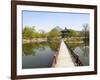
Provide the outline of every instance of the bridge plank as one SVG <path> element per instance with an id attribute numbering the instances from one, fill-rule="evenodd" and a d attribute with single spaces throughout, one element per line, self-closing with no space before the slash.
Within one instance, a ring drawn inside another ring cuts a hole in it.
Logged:
<path id="1" fill-rule="evenodd" d="M 56 64 L 55 63 L 55 67 L 71 67 L 75 66 L 75 63 L 74 63 L 70 52 L 68 48 L 64 42 L 63 39 L 61 42 L 59 51 Z"/>

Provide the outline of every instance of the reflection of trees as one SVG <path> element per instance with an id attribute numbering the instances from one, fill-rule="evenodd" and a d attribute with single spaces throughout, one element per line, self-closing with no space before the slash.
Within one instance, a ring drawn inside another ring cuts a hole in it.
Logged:
<path id="1" fill-rule="evenodd" d="M 26 55 L 36 55 L 36 53 L 38 50 L 43 51 L 47 48 L 45 47 L 50 47 L 52 49 L 50 50 L 57 51 L 60 43 L 58 42 L 60 41 L 56 41 L 54 42 L 50 42 L 46 43 L 48 42 L 40 43 L 33 43 L 23 44 L 23 53 Z"/>
<path id="2" fill-rule="evenodd" d="M 25 55 L 35 55 L 37 50 L 45 50 L 46 46 L 48 46 L 48 44 L 46 43 L 26 43 L 28 44 L 23 44 L 23 51 Z"/>
<path id="3" fill-rule="evenodd" d="M 80 43 L 70 43 L 64 42 L 67 43 L 68 46 L 72 49 L 74 49 L 79 46 L 81 47 L 83 45 Z"/>
<path id="4" fill-rule="evenodd" d="M 49 42 L 50 48 L 54 51 L 58 51 L 59 45 L 60 45 L 60 41 L 54 40 L 56 41 L 53 41 Z"/>
<path id="5" fill-rule="evenodd" d="M 47 42 L 42 42 L 37 44 L 39 45 L 37 49 L 39 49 L 43 51 L 44 50 L 45 50 L 48 45 Z"/>
<path id="6" fill-rule="evenodd" d="M 25 55 L 35 55 L 36 51 L 35 49 L 40 45 L 36 44 L 33 44 L 29 43 L 27 44 L 23 44 L 23 51 Z"/>

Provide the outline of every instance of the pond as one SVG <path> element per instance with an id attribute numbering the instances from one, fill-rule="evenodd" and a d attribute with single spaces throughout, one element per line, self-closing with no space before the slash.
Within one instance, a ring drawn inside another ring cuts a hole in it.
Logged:
<path id="1" fill-rule="evenodd" d="M 85 47 L 77 47 L 73 50 L 75 54 L 77 54 L 78 55 L 80 60 L 83 64 L 83 66 L 89 66 L 89 47 L 87 46 Z"/>
<path id="2" fill-rule="evenodd" d="M 23 48 L 22 61 L 22 69 L 37 68 L 45 68 L 52 67 L 53 59 L 54 54 L 56 54 L 58 49 L 59 43 L 55 42 L 56 43 L 52 42 L 51 43 L 47 42 L 43 42 L 41 43 L 31 43 L 23 44 Z"/>
<path id="3" fill-rule="evenodd" d="M 83 66 L 89 66 L 89 46 L 84 46 L 84 44 L 76 43 L 70 43 L 72 44 L 68 44 L 71 49 L 72 49 L 75 54 L 79 56 L 80 61 L 82 62 Z"/>

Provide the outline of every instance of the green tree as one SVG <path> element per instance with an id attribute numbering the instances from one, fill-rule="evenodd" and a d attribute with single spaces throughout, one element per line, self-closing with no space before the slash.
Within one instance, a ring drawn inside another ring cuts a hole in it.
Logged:
<path id="1" fill-rule="evenodd" d="M 83 27 L 82 32 L 82 36 L 85 38 L 83 40 L 85 44 L 86 45 L 84 46 L 89 45 L 89 25 L 88 24 L 84 24 Z"/>
<path id="2" fill-rule="evenodd" d="M 38 33 L 37 32 L 33 32 L 32 37 L 33 38 L 38 38 Z"/>
<path id="3" fill-rule="evenodd" d="M 60 31 L 56 30 L 58 29 L 53 29 L 48 33 L 48 37 L 53 37 L 51 38 L 58 37 L 60 35 Z"/>
<path id="4" fill-rule="evenodd" d="M 32 39 L 33 38 L 33 34 L 35 31 L 34 27 L 30 27 L 26 26 L 25 27 L 23 30 L 23 38 L 28 39 Z"/>
<path id="5" fill-rule="evenodd" d="M 47 38 L 49 42 L 54 42 L 59 41 L 60 38 L 59 38 L 61 34 L 61 32 L 55 28 L 53 29 L 49 32 L 48 31 Z"/>
<path id="6" fill-rule="evenodd" d="M 74 37 L 78 35 L 77 31 L 70 29 L 69 30 L 67 34 L 67 36 L 72 37 L 70 36 Z"/>

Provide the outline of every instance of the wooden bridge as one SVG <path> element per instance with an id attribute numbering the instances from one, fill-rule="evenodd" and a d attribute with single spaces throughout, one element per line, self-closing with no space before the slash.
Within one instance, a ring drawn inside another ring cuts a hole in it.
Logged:
<path id="1" fill-rule="evenodd" d="M 68 45 L 65 44 L 63 40 L 63 38 L 60 45 L 60 48 L 58 53 L 55 57 L 53 63 L 53 67 L 71 67 L 79 65 L 83 65 L 82 64 L 79 59 L 77 55 L 76 55 L 69 49 Z"/>

